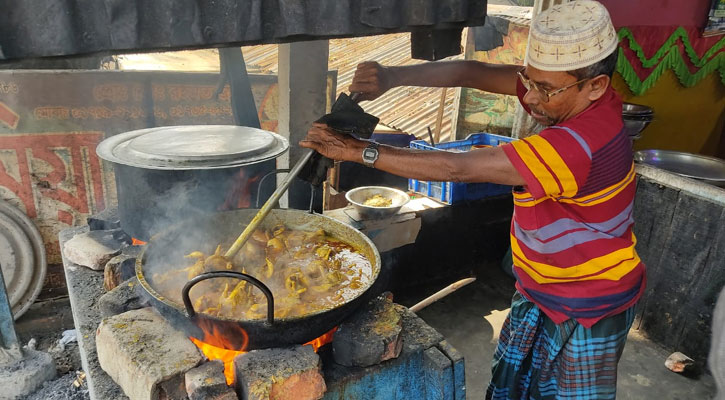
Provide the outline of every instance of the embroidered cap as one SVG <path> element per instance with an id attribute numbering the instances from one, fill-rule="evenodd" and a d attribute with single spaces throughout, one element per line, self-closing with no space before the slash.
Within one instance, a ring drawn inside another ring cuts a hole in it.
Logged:
<path id="1" fill-rule="evenodd" d="M 618 43 L 618 39 L 607 9 L 599 2 L 588 0 L 580 0 L 554 6 L 538 15 L 532 24 L 527 53 L 527 64 L 544 71 L 569 71 L 585 67 L 599 62 L 616 50 Z"/>

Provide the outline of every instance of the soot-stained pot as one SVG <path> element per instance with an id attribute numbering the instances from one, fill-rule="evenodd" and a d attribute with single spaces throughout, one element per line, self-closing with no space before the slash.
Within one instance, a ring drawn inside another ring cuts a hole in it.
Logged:
<path id="1" fill-rule="evenodd" d="M 175 221 L 199 214 L 224 210 L 253 207 L 259 178 L 276 167 L 275 159 L 288 149 L 289 143 L 285 138 L 272 132 L 249 127 L 221 125 L 200 125 L 196 126 L 175 126 L 151 128 L 127 132 L 107 138 L 97 146 L 98 157 L 113 163 L 116 180 L 119 214 L 123 230 L 134 238 L 146 241 L 154 234 L 164 229 Z M 260 189 L 262 199 L 266 199 L 274 189 L 273 180 L 267 180 L 265 186 Z"/>

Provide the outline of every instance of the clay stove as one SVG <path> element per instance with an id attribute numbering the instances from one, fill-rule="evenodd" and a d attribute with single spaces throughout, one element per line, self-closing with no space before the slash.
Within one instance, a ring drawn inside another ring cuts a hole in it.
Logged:
<path id="1" fill-rule="evenodd" d="M 282 348 L 255 350 L 242 354 L 204 355 L 185 333 L 147 306 L 133 274 L 133 265 L 139 250 L 120 229 L 118 217 L 111 210 L 89 219 L 89 226 L 68 229 L 60 233 L 60 243 L 64 251 L 64 265 L 75 325 L 79 331 L 79 345 L 91 399 L 214 399 L 223 400 L 246 399 L 342 399 L 355 398 L 378 399 L 464 399 L 465 395 L 463 358 L 441 335 L 410 311 L 385 297 L 379 297 L 361 308 L 343 322 L 334 334 L 320 340 L 316 347 L 309 344 Z M 66 250 L 70 241 L 81 242 L 80 249 L 89 249 L 91 241 L 97 243 L 94 252 Z M 215 356 L 223 360 L 210 361 Z"/>

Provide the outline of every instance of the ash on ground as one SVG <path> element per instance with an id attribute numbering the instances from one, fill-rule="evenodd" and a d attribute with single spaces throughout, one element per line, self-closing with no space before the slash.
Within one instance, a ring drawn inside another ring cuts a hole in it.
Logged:
<path id="1" fill-rule="evenodd" d="M 90 400 L 87 386 L 84 379 L 79 379 L 83 371 L 74 371 L 65 374 L 56 379 L 46 382 L 37 390 L 26 398 L 26 400 Z M 73 382 L 83 382 L 77 387 Z"/>
<path id="2" fill-rule="evenodd" d="M 33 393 L 25 398 L 29 400 L 90 400 L 87 385 L 83 374 L 75 330 L 66 330 L 62 332 L 54 332 L 50 334 L 39 336 L 30 340 L 25 347 L 46 352 L 52 356 L 55 363 L 58 378 L 46 382 Z"/>

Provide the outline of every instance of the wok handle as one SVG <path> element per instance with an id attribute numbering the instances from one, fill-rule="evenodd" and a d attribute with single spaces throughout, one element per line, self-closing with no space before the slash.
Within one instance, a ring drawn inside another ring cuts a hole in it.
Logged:
<path id="1" fill-rule="evenodd" d="M 189 294 L 192 287 L 198 283 L 205 280 L 215 278 L 234 278 L 247 281 L 261 290 L 267 299 L 267 323 L 271 325 L 274 323 L 274 298 L 270 289 L 263 283 L 257 279 L 247 274 L 231 271 L 213 271 L 198 275 L 186 283 L 182 290 L 182 299 L 189 318 L 193 318 L 197 313 L 194 309 Z"/>

